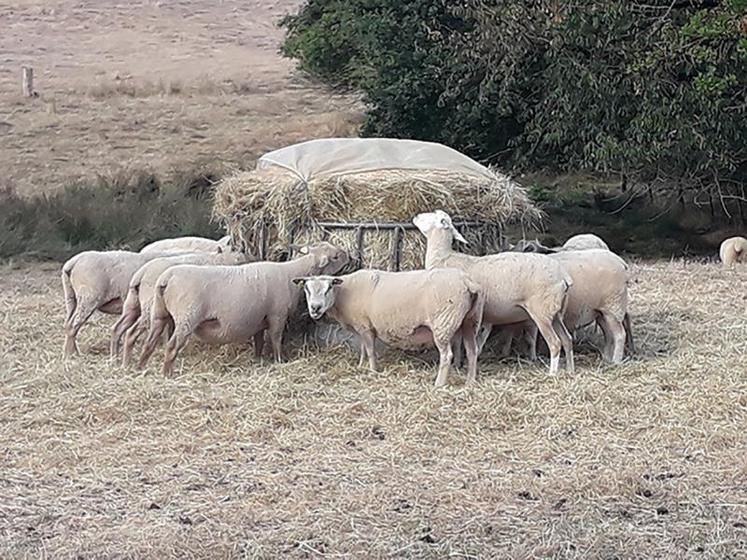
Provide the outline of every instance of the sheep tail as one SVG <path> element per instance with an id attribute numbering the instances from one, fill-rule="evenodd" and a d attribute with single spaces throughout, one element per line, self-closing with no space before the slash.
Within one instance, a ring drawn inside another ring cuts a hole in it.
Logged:
<path id="1" fill-rule="evenodd" d="M 164 294 L 168 286 L 169 275 L 166 274 L 159 277 L 155 290 L 151 310 L 153 320 L 154 319 L 165 318 L 170 317 L 170 313 L 169 313 L 165 303 Z"/>
<path id="2" fill-rule="evenodd" d="M 470 281 L 468 284 L 468 290 L 471 297 L 470 306 L 466 317 L 475 324 L 475 332 L 479 332 L 481 326 L 485 301 L 485 297 L 484 293 L 477 285 Z"/>
<path id="3" fill-rule="evenodd" d="M 131 284 L 128 289 L 128 292 L 124 301 L 123 306 L 123 315 L 127 313 L 131 310 L 139 311 L 140 308 L 139 293 L 140 284 Z"/>
<path id="4" fill-rule="evenodd" d="M 71 320 L 77 306 L 77 300 L 75 292 L 71 282 L 70 276 L 74 266 L 76 259 L 74 258 L 67 261 L 62 267 L 61 278 L 66 309 L 66 324 Z"/>
<path id="5" fill-rule="evenodd" d="M 563 279 L 564 285 L 562 299 L 559 316 L 564 318 L 569 300 L 569 290 L 573 283 L 569 275 L 564 275 Z"/>

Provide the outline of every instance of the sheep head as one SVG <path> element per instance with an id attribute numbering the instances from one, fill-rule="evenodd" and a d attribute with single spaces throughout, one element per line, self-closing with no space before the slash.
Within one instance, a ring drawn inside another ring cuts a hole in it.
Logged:
<path id="1" fill-rule="evenodd" d="M 293 282 L 298 285 L 303 285 L 306 298 L 308 311 L 312 319 L 317 320 L 321 318 L 335 303 L 335 292 L 334 287 L 343 283 L 341 278 L 330 276 L 314 276 L 308 277 L 293 278 Z"/>
<path id="2" fill-rule="evenodd" d="M 445 212 L 441 210 L 419 214 L 413 218 L 412 222 L 418 229 L 422 233 L 427 237 L 429 233 L 435 230 L 443 230 L 448 231 L 452 234 L 454 238 L 463 243 L 467 244 L 466 240 L 457 230 L 453 224 L 451 217 Z"/>
<path id="3" fill-rule="evenodd" d="M 523 239 L 518 241 L 515 246 L 511 246 L 509 250 L 515 252 L 535 253 L 542 254 L 550 254 L 555 253 L 558 251 L 543 245 L 537 240 L 527 240 Z"/>
<path id="4" fill-rule="evenodd" d="M 315 273 L 332 275 L 338 273 L 349 261 L 349 256 L 347 252 L 327 242 L 320 242 L 315 244 L 300 247 L 292 245 L 289 248 L 298 252 L 298 258 L 304 257 L 310 255 L 314 257 L 315 261 Z"/>

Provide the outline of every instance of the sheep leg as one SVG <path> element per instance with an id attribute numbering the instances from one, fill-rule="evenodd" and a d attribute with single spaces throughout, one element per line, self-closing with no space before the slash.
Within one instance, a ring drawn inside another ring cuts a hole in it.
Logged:
<path id="1" fill-rule="evenodd" d="M 162 375 L 169 376 L 173 374 L 175 361 L 179 353 L 185 346 L 189 339 L 190 335 L 189 327 L 184 324 L 179 324 L 176 328 L 166 347 L 165 356 L 162 368 Z"/>
<path id="2" fill-rule="evenodd" d="M 511 349 L 513 341 L 513 334 L 510 328 L 505 328 L 501 330 L 500 334 L 504 339 L 503 345 L 502 343 L 499 353 L 499 358 L 507 358 L 510 354 Z"/>
<path id="3" fill-rule="evenodd" d="M 488 324 L 487 325 L 483 324 L 481 328 L 477 337 L 478 351 L 478 355 L 482 353 L 486 342 L 488 338 L 491 333 L 493 326 Z"/>
<path id="4" fill-rule="evenodd" d="M 467 359 L 467 382 L 471 383 L 476 380 L 477 370 L 478 346 L 477 341 L 477 334 L 473 325 L 465 325 L 460 334 L 460 337 L 463 341 Z"/>
<path id="5" fill-rule="evenodd" d="M 96 310 L 98 306 L 90 302 L 79 302 L 70 320 L 65 326 L 65 342 L 63 355 L 66 359 L 74 354 L 79 354 L 79 350 L 77 342 L 77 336 L 81 328 L 90 318 Z"/>
<path id="6" fill-rule="evenodd" d="M 129 328 L 125 334 L 125 338 L 123 346 L 122 366 L 128 366 L 131 362 L 134 345 L 137 341 L 147 329 L 147 324 L 142 315 L 141 315 L 135 323 Z"/>
<path id="7" fill-rule="evenodd" d="M 539 331 L 546 343 L 550 352 L 550 367 L 549 374 L 553 375 L 557 374 L 559 367 L 559 360 L 561 348 L 561 342 L 560 338 L 553 327 L 552 320 L 547 318 L 541 314 L 533 312 L 531 309 L 525 309 L 536 325 Z"/>
<path id="8" fill-rule="evenodd" d="M 602 357 L 605 361 L 612 362 L 613 342 L 613 338 L 611 333 L 607 327 L 603 316 L 600 314 L 597 319 L 595 324 L 601 329 L 604 339 L 602 347 L 600 351 Z"/>
<path id="9" fill-rule="evenodd" d="M 375 342 L 376 338 L 373 332 L 368 330 L 361 333 L 361 337 L 365 350 L 368 355 L 369 361 L 369 369 L 374 372 L 378 369 L 377 365 L 377 361 L 375 353 Z"/>
<path id="10" fill-rule="evenodd" d="M 440 357 L 437 377 L 435 384 L 436 387 L 441 387 L 446 385 L 449 371 L 450 369 L 453 357 L 453 353 L 450 341 L 436 340 L 435 343 L 438 349 Z"/>
<path id="11" fill-rule="evenodd" d="M 457 368 L 461 367 L 463 360 L 463 353 L 462 349 L 463 341 L 463 336 L 461 332 L 457 332 L 452 339 L 452 351 L 454 356 L 453 361 L 455 367 Z"/>
<path id="12" fill-rule="evenodd" d="M 268 317 L 268 332 L 273 351 L 274 358 L 276 362 L 282 362 L 283 358 L 282 353 L 282 339 L 287 319 L 287 315 L 281 317 L 275 316 Z"/>
<path id="13" fill-rule="evenodd" d="M 537 340 L 538 330 L 536 324 L 532 323 L 531 325 L 528 325 L 523 328 L 523 337 L 528 348 L 529 352 L 529 357 L 530 361 L 537 361 Z"/>
<path id="14" fill-rule="evenodd" d="M 65 325 L 71 324 L 72 319 L 77 307 L 77 301 L 75 296 L 71 288 L 66 288 L 63 282 L 63 287 L 65 294 L 65 300 L 66 312 Z"/>
<path id="15" fill-rule="evenodd" d="M 163 341 L 166 342 L 173 336 L 175 330 L 175 326 L 173 322 L 174 321 L 169 321 L 166 326 L 166 340 Z"/>
<path id="16" fill-rule="evenodd" d="M 362 368 L 365 360 L 367 356 L 366 346 L 364 341 L 362 337 L 360 337 L 360 355 L 358 364 L 358 368 Z"/>
<path id="17" fill-rule="evenodd" d="M 565 325 L 559 315 L 556 315 L 553 321 L 553 326 L 561 341 L 566 360 L 566 369 L 569 373 L 573 373 L 575 369 L 573 347 L 573 343 L 572 338 Z"/>
<path id="18" fill-rule="evenodd" d="M 636 350 L 632 332 L 632 325 L 631 321 L 630 314 L 626 312 L 623 321 L 623 326 L 626 332 L 626 343 L 628 350 L 631 355 L 636 353 Z"/>
<path id="19" fill-rule="evenodd" d="M 264 345 L 264 333 L 265 329 L 261 329 L 260 331 L 254 334 L 253 338 L 255 359 L 261 361 L 263 353 Z"/>
<path id="20" fill-rule="evenodd" d="M 142 370 L 146 365 L 149 359 L 155 350 L 159 338 L 171 322 L 171 318 L 167 316 L 153 318 L 150 330 L 137 365 L 137 370 Z"/>
<path id="21" fill-rule="evenodd" d="M 119 352 L 121 340 L 126 331 L 128 331 L 140 316 L 139 309 L 125 309 L 120 317 L 111 330 L 110 351 L 110 361 L 113 362 Z"/>
<path id="22" fill-rule="evenodd" d="M 617 364 L 621 363 L 623 359 L 625 342 L 626 336 L 625 329 L 623 325 L 623 321 L 618 320 L 615 316 L 607 312 L 603 312 L 602 317 L 607 329 L 611 335 L 612 343 L 612 350 L 611 359 L 612 363 Z"/>

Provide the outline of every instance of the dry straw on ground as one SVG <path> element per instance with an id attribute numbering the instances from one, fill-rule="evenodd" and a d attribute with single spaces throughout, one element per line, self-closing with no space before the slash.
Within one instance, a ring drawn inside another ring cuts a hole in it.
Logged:
<path id="1" fill-rule="evenodd" d="M 747 266 L 727 272 L 715 265 L 678 262 L 634 265 L 637 281 L 632 288 L 632 311 L 640 354 L 620 367 L 605 366 L 584 342 L 580 347 L 577 373 L 548 377 L 545 366 L 483 359 L 477 385 L 465 387 L 457 374 L 446 389 L 434 390 L 435 363 L 396 352 L 385 353 L 378 375 L 358 369 L 355 352 L 295 346 L 287 363 L 258 365 L 243 349 L 190 345 L 171 379 L 157 373 L 158 359 L 142 374 L 107 366 L 106 340 L 113 318 L 100 317 L 81 334 L 82 358 L 61 362 L 63 308 L 57 268 L 34 266 L 0 272 L 0 557 L 5 558 L 481 558 L 743 558 L 747 552 L 747 362 L 743 348 L 747 337 Z"/>
<path id="2" fill-rule="evenodd" d="M 408 223 L 419 212 L 442 209 L 450 213 L 456 221 L 481 222 L 487 224 L 468 228 L 463 232 L 471 245 L 466 249 L 478 252 L 498 250 L 500 242 L 500 227 L 509 222 L 519 222 L 528 226 L 539 222 L 540 214 L 529 200 L 523 188 L 507 177 L 495 171 L 491 178 L 438 170 L 417 171 L 389 170 L 316 178 L 306 183 L 286 170 L 274 168 L 242 172 L 221 181 L 217 188 L 214 215 L 224 223 L 234 239 L 258 253 L 264 234 L 269 258 L 276 258 L 286 251 L 289 243 L 310 242 L 323 239 L 323 232 L 318 223 L 330 222 L 353 223 Z M 390 268 L 395 240 L 391 229 L 365 233 L 363 265 L 385 269 Z M 407 230 L 402 237 L 402 269 L 421 268 L 424 252 L 424 239 L 417 231 Z M 335 231 L 328 239 L 357 254 L 357 242 L 355 230 Z"/>

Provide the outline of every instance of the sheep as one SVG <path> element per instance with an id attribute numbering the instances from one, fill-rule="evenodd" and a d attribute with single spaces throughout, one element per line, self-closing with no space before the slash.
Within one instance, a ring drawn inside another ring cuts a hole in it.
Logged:
<path id="1" fill-rule="evenodd" d="M 568 300 L 564 316 L 564 323 L 571 332 L 595 322 L 599 324 L 605 336 L 605 345 L 601 355 L 613 363 L 621 363 L 628 331 L 630 327 L 627 309 L 629 276 L 627 264 L 619 257 L 610 251 L 602 249 L 587 249 L 578 251 L 562 251 L 549 257 L 559 263 L 571 278 L 573 283 L 568 292 Z"/>
<path id="2" fill-rule="evenodd" d="M 177 253 L 169 252 L 137 253 L 126 251 L 87 251 L 78 254 L 67 261 L 62 267 L 61 278 L 66 306 L 65 339 L 62 355 L 66 358 L 78 353 L 77 336 L 81 328 L 97 310 L 107 314 L 117 314 L 121 313 L 132 275 L 142 266 L 155 258 L 172 256 Z"/>
<path id="3" fill-rule="evenodd" d="M 156 282 L 160 274 L 172 266 L 183 264 L 206 265 L 232 265 L 243 264 L 253 259 L 241 253 L 235 252 L 223 252 L 219 253 L 188 253 L 175 256 L 157 258 L 150 261 L 137 270 L 129 282 L 129 287 L 120 318 L 112 328 L 112 333 L 110 345 L 110 357 L 113 362 L 116 358 L 121 339 L 125 337 L 122 364 L 128 365 L 133 347 L 139 337 L 147 330 Z"/>
<path id="4" fill-rule="evenodd" d="M 138 365 L 138 369 L 143 369 L 156 347 L 159 338 L 167 326 L 173 327 L 173 332 L 167 344 L 162 370 L 164 374 L 172 374 L 176 357 L 192 335 L 204 341 L 221 344 L 233 342 L 244 342 L 254 338 L 255 355 L 262 356 L 264 330 L 268 332 L 275 360 L 280 362 L 282 337 L 288 318 L 297 309 L 301 293 L 291 280 L 299 276 L 336 273 L 350 261 L 346 252 L 328 243 L 324 242 L 301 249 L 299 258 L 283 263 L 263 262 L 232 266 L 209 266 L 177 265 L 166 270 L 158 277 L 151 312 L 150 329 Z"/>
<path id="5" fill-rule="evenodd" d="M 618 364 L 622 359 L 623 348 L 627 347 L 632 355 L 635 351 L 630 316 L 627 310 L 627 290 L 629 279 L 627 264 L 618 256 L 608 250 L 591 248 L 583 250 L 563 250 L 550 254 L 550 257 L 558 261 L 573 280 L 573 285 L 569 291 L 567 308 L 564 320 L 566 327 L 572 332 L 595 321 L 600 327 L 605 336 L 605 346 L 602 352 L 603 358 Z M 537 335 L 531 333 L 531 325 L 523 325 L 527 339 L 530 340 Z M 508 333 L 508 340 L 503 346 L 505 352 L 510 346 L 512 337 L 518 332 Z M 530 359 L 536 356 L 534 345 L 530 343 Z"/>
<path id="6" fill-rule="evenodd" d="M 181 237 L 158 240 L 147 245 L 140 250 L 141 253 L 164 252 L 168 251 L 173 252 L 183 251 L 188 252 L 213 252 L 226 251 L 230 250 L 230 236 L 225 236 L 217 240 L 200 237 L 189 236 L 185 237 Z"/>
<path id="7" fill-rule="evenodd" d="M 579 234 L 571 237 L 562 246 L 561 250 L 570 251 L 577 251 L 593 249 L 600 249 L 609 250 L 608 245 L 599 237 L 593 234 L 587 233 L 585 234 Z"/>
<path id="8" fill-rule="evenodd" d="M 304 286 L 309 314 L 315 321 L 326 315 L 358 335 L 361 340 L 359 368 L 368 355 L 370 370 L 377 371 L 375 344 L 378 338 L 390 345 L 405 349 L 418 349 L 435 345 L 439 352 L 440 358 L 435 386 L 439 387 L 446 384 L 453 357 L 452 345 L 456 340 L 457 333 L 465 345 L 468 363 L 468 381 L 475 381 L 477 369 L 477 353 L 476 334 L 480 327 L 484 298 L 479 286 L 460 270 L 446 268 L 403 272 L 389 272 L 365 269 L 340 277 L 322 276 L 297 278 L 293 281 Z"/>
<path id="9" fill-rule="evenodd" d="M 747 262 L 747 238 L 737 236 L 724 240 L 720 247 L 720 258 L 725 268 L 737 263 Z"/>
<path id="10" fill-rule="evenodd" d="M 483 322 L 487 327 L 486 332 L 494 325 L 512 324 L 532 319 L 550 348 L 550 374 L 557 374 L 561 345 L 566 357 L 566 367 L 570 372 L 574 370 L 572 340 L 561 318 L 572 281 L 559 264 L 547 256 L 528 253 L 504 253 L 477 257 L 452 251 L 452 239 L 467 243 L 454 226 L 449 215 L 440 210 L 434 212 L 418 214 L 413 220 L 414 225 L 424 234 L 427 240 L 425 268 L 450 267 L 463 270 L 484 290 L 485 298 Z"/>
<path id="11" fill-rule="evenodd" d="M 553 254 L 562 251 L 576 251 L 592 249 L 602 249 L 609 250 L 607 244 L 599 237 L 593 234 L 579 234 L 570 238 L 560 247 L 549 247 L 545 246 L 537 240 L 527 240 L 523 239 L 519 241 L 514 245 L 509 245 L 508 250 L 516 252 L 524 252 L 544 254 Z"/>

